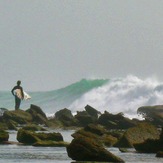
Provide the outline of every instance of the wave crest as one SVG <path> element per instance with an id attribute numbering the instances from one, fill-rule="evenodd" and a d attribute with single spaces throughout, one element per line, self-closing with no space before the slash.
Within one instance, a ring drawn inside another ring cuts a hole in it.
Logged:
<path id="1" fill-rule="evenodd" d="M 131 75 L 130 75 L 125 78 L 118 79 L 114 79 L 110 80 L 107 84 L 100 87 L 94 89 L 86 93 L 80 98 L 74 101 L 74 102 L 68 107 L 74 111 L 81 110 L 85 106 L 88 104 L 94 107 L 102 112 L 105 110 L 110 111 L 108 112 L 115 113 L 122 112 L 126 115 L 132 117 L 136 117 L 137 115 L 137 111 L 138 107 L 146 105 L 155 105 L 162 104 L 163 102 L 163 84 L 158 82 L 157 80 L 150 78 L 143 80 L 135 76 Z"/>

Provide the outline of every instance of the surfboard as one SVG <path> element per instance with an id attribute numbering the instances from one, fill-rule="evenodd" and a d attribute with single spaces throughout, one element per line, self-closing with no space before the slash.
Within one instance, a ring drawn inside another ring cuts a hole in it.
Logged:
<path id="1" fill-rule="evenodd" d="M 23 90 L 24 98 L 22 96 L 21 90 L 20 89 L 16 89 L 14 92 L 14 93 L 18 98 L 22 100 L 26 100 L 31 99 L 31 96 L 27 93 L 24 91 Z"/>

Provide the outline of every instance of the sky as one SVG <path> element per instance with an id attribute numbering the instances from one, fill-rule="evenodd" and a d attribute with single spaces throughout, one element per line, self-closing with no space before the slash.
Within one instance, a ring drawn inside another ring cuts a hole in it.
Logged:
<path id="1" fill-rule="evenodd" d="M 0 84 L 0 90 L 10 90 L 15 85 L 17 80 L 21 80 L 25 90 L 32 91 L 40 91 L 53 90 L 61 88 L 80 80 L 84 78 L 91 78 L 106 79 L 118 77 L 124 77 L 130 74 L 143 78 L 154 76 L 163 81 L 162 57 L 163 53 L 163 12 L 162 8 L 163 4 L 163 0 L 0 0 L 0 73 L 1 77 Z"/>

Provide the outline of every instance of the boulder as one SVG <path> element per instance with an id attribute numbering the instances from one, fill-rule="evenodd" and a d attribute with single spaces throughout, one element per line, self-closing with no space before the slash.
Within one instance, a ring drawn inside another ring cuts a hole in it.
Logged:
<path id="1" fill-rule="evenodd" d="M 28 112 L 32 117 L 32 122 L 34 122 L 38 124 L 42 124 L 47 125 L 47 118 L 45 114 L 40 107 L 39 107 L 35 105 L 31 104 L 30 109 L 26 110 L 27 114 Z"/>
<path id="2" fill-rule="evenodd" d="M 59 133 L 35 133 L 37 132 L 27 130 L 19 129 L 17 135 L 17 140 L 21 143 L 27 144 L 31 144 L 31 145 L 37 142 L 46 141 L 54 141 L 56 142 L 63 141 L 63 138 L 61 134 Z"/>
<path id="3" fill-rule="evenodd" d="M 38 131 L 46 131 L 46 129 L 38 125 L 34 124 L 29 124 L 21 128 L 24 130 Z"/>
<path id="4" fill-rule="evenodd" d="M 151 122 L 153 124 L 158 126 L 162 126 L 163 122 L 163 105 L 157 105 L 153 106 L 145 106 L 138 108 L 137 113 L 138 115 L 142 115 L 143 119 L 144 117 L 147 122 Z"/>
<path id="5" fill-rule="evenodd" d="M 26 124 L 32 121 L 32 117 L 29 113 L 19 109 L 20 110 L 9 111 L 5 111 L 3 115 L 3 119 L 7 122 L 7 121 L 11 120 L 19 124 Z"/>
<path id="6" fill-rule="evenodd" d="M 33 146 L 42 147 L 66 147 L 70 144 L 69 143 L 62 141 L 39 141 L 35 143 L 34 142 Z"/>
<path id="7" fill-rule="evenodd" d="M 86 137 L 92 139 L 93 139 L 98 143 L 102 145 L 102 144 L 108 147 L 112 146 L 117 142 L 117 138 L 113 136 L 108 132 L 103 128 L 105 127 L 98 125 L 90 124 L 88 125 L 82 129 L 81 129 L 77 131 L 73 134 L 72 133 L 72 137 L 76 138 L 81 137 Z"/>
<path id="8" fill-rule="evenodd" d="M 35 134 L 34 132 L 21 129 L 19 129 L 17 135 L 17 139 L 20 143 L 29 144 L 31 145 L 35 143 L 40 140 Z"/>
<path id="9" fill-rule="evenodd" d="M 62 122 L 63 126 L 67 126 L 65 127 L 72 126 L 76 126 L 76 121 L 72 114 L 70 110 L 66 108 L 63 109 L 55 113 L 55 117 L 57 121 L 58 120 Z"/>
<path id="10" fill-rule="evenodd" d="M 134 148 L 135 148 L 137 152 L 144 153 L 156 153 L 161 150 L 163 149 L 163 146 L 162 144 L 159 140 L 155 139 L 157 140 L 151 139 L 147 139 L 147 140 L 141 143 L 134 144 Z"/>
<path id="11" fill-rule="evenodd" d="M 101 115 L 98 120 L 98 123 L 104 126 L 109 129 L 127 129 L 131 127 L 134 127 L 136 125 L 135 122 L 136 121 L 133 121 L 128 118 L 124 117 L 122 113 L 115 114 L 115 115 L 110 113 L 106 111 L 105 110 L 104 114 Z"/>
<path id="12" fill-rule="evenodd" d="M 7 124 L 9 130 L 13 130 L 17 131 L 17 124 L 18 126 L 17 122 L 16 122 L 12 120 L 8 120 L 6 124 Z"/>
<path id="13" fill-rule="evenodd" d="M 101 136 L 106 132 L 104 128 L 102 126 L 93 124 L 88 124 L 84 129 L 84 130 L 95 134 Z"/>
<path id="14" fill-rule="evenodd" d="M 35 133 L 35 137 L 36 135 L 40 140 L 45 141 L 51 140 L 52 141 L 63 141 L 63 136 L 59 133 L 54 133 L 56 132 L 50 133 L 45 133 L 41 132 L 43 133 Z"/>
<path id="15" fill-rule="evenodd" d="M 0 130 L 8 130 L 8 127 L 6 123 L 4 122 L 0 122 Z"/>
<path id="16" fill-rule="evenodd" d="M 74 160 L 79 161 L 88 161 L 111 162 L 125 162 L 122 159 L 114 155 L 108 151 L 102 146 L 100 145 L 93 139 L 88 138 L 84 137 L 81 137 L 73 139 L 71 143 L 67 146 L 67 150 L 68 156 Z"/>
<path id="17" fill-rule="evenodd" d="M 132 145 L 136 144 L 141 143 L 148 139 L 159 139 L 159 136 L 160 134 L 156 127 L 148 123 L 141 123 L 136 126 L 131 128 L 130 128 L 126 131 L 125 132 L 118 142 L 114 145 L 117 147 L 131 148 L 135 147 Z"/>
<path id="18" fill-rule="evenodd" d="M 4 141 L 8 141 L 9 137 L 9 136 L 8 132 L 4 131 L 5 130 L 0 130 L 0 143 L 3 143 Z"/>
<path id="19" fill-rule="evenodd" d="M 155 139 L 148 139 L 145 141 L 141 143 L 134 144 L 134 149 L 135 147 L 136 151 L 143 153 L 156 153 L 160 151 L 163 151 L 163 128 L 162 131 L 158 140 L 157 138 Z"/>
<path id="20" fill-rule="evenodd" d="M 95 123 L 96 122 L 96 118 L 95 118 L 90 115 L 85 111 L 80 111 L 82 112 L 77 111 L 77 115 L 76 113 L 75 117 L 78 121 L 78 125 L 81 127 L 84 127 L 91 123 Z"/>
<path id="21" fill-rule="evenodd" d="M 91 116 L 96 117 L 94 118 L 98 119 L 98 115 L 101 114 L 101 113 L 94 108 L 89 105 L 86 105 L 85 108 L 86 112 Z"/>

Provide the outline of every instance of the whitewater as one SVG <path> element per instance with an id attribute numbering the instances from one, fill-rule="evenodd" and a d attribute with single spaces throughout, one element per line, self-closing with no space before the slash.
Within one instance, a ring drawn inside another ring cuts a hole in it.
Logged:
<path id="1" fill-rule="evenodd" d="M 142 106 L 151 105 L 159 105 L 163 104 L 163 83 L 157 80 L 152 78 L 141 79 L 138 77 L 133 75 L 129 75 L 123 78 L 105 79 L 83 79 L 80 81 L 72 84 L 63 88 L 51 91 L 39 92 L 28 92 L 32 97 L 32 99 L 28 101 L 22 101 L 21 109 L 25 110 L 29 108 L 31 104 L 33 104 L 41 107 L 44 112 L 48 115 L 54 115 L 56 111 L 64 108 L 68 108 L 74 113 L 77 111 L 82 111 L 86 105 L 90 105 L 102 113 L 106 110 L 107 111 L 114 114 L 121 112 L 123 112 L 125 116 L 132 118 L 137 118 L 137 109 Z M 14 110 L 14 99 L 10 91 L 0 91 L 0 107 L 5 108 L 9 110 Z"/>

